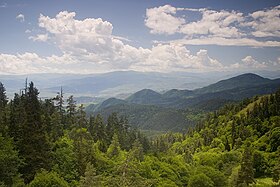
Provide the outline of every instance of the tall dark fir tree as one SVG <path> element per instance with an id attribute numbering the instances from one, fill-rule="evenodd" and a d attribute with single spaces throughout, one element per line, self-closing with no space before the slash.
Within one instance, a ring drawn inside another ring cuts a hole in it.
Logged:
<path id="1" fill-rule="evenodd" d="M 6 133 L 7 125 L 7 120 L 6 111 L 5 109 L 7 105 L 8 101 L 6 94 L 6 90 L 3 84 L 0 81 L 0 133 L 4 134 Z"/>
<path id="2" fill-rule="evenodd" d="M 26 116 L 26 118 L 22 126 L 22 132 L 23 136 L 20 145 L 18 145 L 19 150 L 21 155 L 24 157 L 26 165 L 21 169 L 25 182 L 30 182 L 33 178 L 36 172 L 43 168 L 48 170 L 50 147 L 46 137 L 46 133 L 44 130 L 43 123 L 41 117 L 41 108 L 40 103 L 38 98 L 39 92 L 31 81 L 27 89 L 27 93 L 23 96 Z"/>

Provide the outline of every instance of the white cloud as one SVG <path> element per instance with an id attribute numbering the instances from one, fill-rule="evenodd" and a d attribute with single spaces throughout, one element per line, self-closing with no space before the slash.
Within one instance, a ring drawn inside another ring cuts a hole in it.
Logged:
<path id="1" fill-rule="evenodd" d="M 239 30 L 237 27 L 233 26 L 235 23 L 239 23 L 243 21 L 243 14 L 234 11 L 230 12 L 222 10 L 223 11 L 217 11 L 204 9 L 202 10 L 198 10 L 202 13 L 202 17 L 201 20 L 196 21 L 185 24 L 181 29 L 180 32 L 185 34 L 188 35 L 193 35 L 195 34 L 200 35 L 204 35 L 220 37 L 238 37 L 242 35 L 243 35 Z"/>
<path id="2" fill-rule="evenodd" d="M 197 54 L 193 55 L 191 53 L 185 46 L 176 44 L 158 44 L 151 49 L 151 52 L 146 61 L 137 63 L 132 67 L 135 69 L 140 69 L 146 71 L 158 71 L 162 72 L 179 71 L 184 71 L 191 70 L 202 71 L 208 70 L 206 71 L 222 68 L 222 64 L 217 61 L 218 60 L 213 59 L 208 56 L 207 50 L 200 50 Z"/>
<path id="3" fill-rule="evenodd" d="M 38 55 L 34 53 L 26 53 L 22 54 L 13 55 L 7 54 L 0 54 L 0 72 L 2 73 L 19 74 L 26 73 L 27 71 L 32 73 L 41 72 L 41 68 L 36 68 L 37 65 L 40 65 L 38 64 L 36 64 L 40 59 Z"/>
<path id="4" fill-rule="evenodd" d="M 104 21 L 100 18 L 95 19 L 93 18 L 89 18 L 82 20 L 75 20 L 75 12 L 70 12 L 64 11 L 57 14 L 55 18 L 49 18 L 48 16 L 40 15 L 39 20 L 39 26 L 45 30 L 50 40 L 51 38 L 64 54 L 69 54 L 82 62 L 86 62 L 113 69 L 116 68 L 122 68 L 142 59 L 149 51 L 148 49 L 136 48 L 126 44 L 118 37 L 112 35 L 113 26 L 110 22 Z"/>
<path id="5" fill-rule="evenodd" d="M 25 20 L 25 16 L 22 14 L 18 14 L 16 17 L 16 19 L 20 21 L 20 22 L 24 22 Z"/>
<path id="6" fill-rule="evenodd" d="M 177 10 L 176 8 L 169 5 L 164 5 L 166 6 L 163 6 L 152 8 L 146 10 L 146 14 L 145 25 L 149 28 L 151 29 L 150 33 L 157 34 L 163 34 L 161 33 L 168 34 L 173 34 L 179 31 L 180 27 L 186 22 L 183 18 L 177 17 L 175 15 Z"/>
<path id="7" fill-rule="evenodd" d="M 243 15 L 244 14 L 233 11 L 229 12 L 224 10 L 218 11 L 203 9 L 176 8 L 169 5 L 152 8 L 146 10 L 146 14 L 145 25 L 151 29 L 151 33 L 156 34 L 160 34 L 164 33 L 169 34 L 182 33 L 188 35 L 192 35 L 196 34 L 201 35 L 210 35 L 226 37 L 237 37 L 242 35 L 234 24 L 242 22 L 244 20 Z M 199 12 L 202 14 L 202 18 L 197 21 L 186 23 L 186 20 L 182 17 L 176 17 L 176 12 L 179 11 L 185 11 L 183 10 Z"/>
<path id="8" fill-rule="evenodd" d="M 118 70 L 164 71 L 165 72 L 174 71 L 197 70 L 210 70 L 223 67 L 216 59 L 210 58 L 206 50 L 201 50 L 196 54 L 192 54 L 184 45 L 176 44 L 163 44 L 156 45 L 149 49 L 140 47 L 138 48 L 125 44 L 123 38 L 113 35 L 113 26 L 110 22 L 104 21 L 100 18 L 96 19 L 90 18 L 82 20 L 75 19 L 75 12 L 59 12 L 54 19 L 40 14 L 39 21 L 39 26 L 44 30 L 43 34 L 38 34 L 29 38 L 35 41 L 48 41 L 59 47 L 62 53 L 61 56 L 54 55 L 46 57 L 40 57 L 36 54 L 32 53 L 27 53 L 14 55 L 0 54 L 0 72 L 17 73 L 21 74 L 26 73 L 52 72 L 61 73 L 85 73 L 102 72 Z"/>
<path id="9" fill-rule="evenodd" d="M 273 8 L 264 10 L 256 11 L 249 15 L 253 20 L 245 24 L 245 26 L 248 26 L 253 28 L 255 30 L 251 33 L 256 37 L 266 37 L 271 36 L 276 37 L 280 37 L 280 5 Z"/>
<path id="10" fill-rule="evenodd" d="M 31 33 L 31 30 L 27 29 L 26 31 L 25 29 L 25 33 Z"/>
<path id="11" fill-rule="evenodd" d="M 204 9 L 176 8 L 169 5 L 162 6 L 149 9 L 147 9 L 146 14 L 145 25 L 151 29 L 151 33 L 156 34 L 173 34 L 177 33 L 184 34 L 184 36 L 181 40 L 181 43 L 192 45 L 211 45 L 234 46 L 268 47 L 280 47 L 280 42 L 274 39 L 267 40 L 267 39 L 258 40 L 259 37 L 265 37 L 269 36 L 276 37 L 280 37 L 280 6 L 269 9 L 257 11 L 247 15 L 240 12 L 222 10 L 218 11 L 214 10 Z M 200 14 L 202 18 L 197 18 L 196 20 L 187 22 L 189 18 L 186 14 L 190 12 L 196 12 Z M 176 14 L 179 10 L 185 16 L 177 16 Z"/>
<path id="12" fill-rule="evenodd" d="M 247 56 L 242 59 L 241 58 L 241 62 L 230 65 L 228 68 L 239 69 L 250 69 L 248 70 L 257 69 L 273 69 L 273 63 L 264 62 L 260 62 L 255 59 L 251 56 Z"/>
<path id="13" fill-rule="evenodd" d="M 213 37 L 199 37 L 201 38 L 190 39 L 186 38 L 172 41 L 168 41 L 171 43 L 178 43 L 188 45 L 211 45 L 230 46 L 240 46 L 259 47 L 278 47 L 280 46 L 280 42 L 276 41 L 258 41 L 254 39 L 248 38 L 233 38 Z"/>
<path id="14" fill-rule="evenodd" d="M 48 38 L 48 34 L 39 34 L 35 36 L 30 36 L 29 39 L 32 39 L 34 41 L 39 41 L 46 42 L 47 41 L 49 37 Z"/>
<path id="15" fill-rule="evenodd" d="M 267 67 L 265 63 L 263 63 L 265 62 L 261 63 L 256 60 L 251 56 L 246 56 L 246 57 L 242 59 L 242 61 L 244 64 L 245 65 L 249 67 L 258 68 L 262 68 Z"/>
<path id="16" fill-rule="evenodd" d="M 34 41 L 47 42 L 59 48 L 62 55 L 53 55 L 44 57 L 33 53 L 14 54 L 14 55 L 0 53 L 0 72 L 12 74 L 41 73 L 93 73 L 120 70 L 155 71 L 159 72 L 182 71 L 212 71 L 254 67 L 255 68 L 269 68 L 270 64 L 259 62 L 250 56 L 244 58 L 240 63 L 227 67 L 223 66 L 221 62 L 209 55 L 207 50 L 202 49 L 193 55 L 186 45 L 203 45 L 207 44 L 226 45 L 263 46 L 279 46 L 279 42 L 273 41 L 260 42 L 252 39 L 242 38 L 228 38 L 221 36 L 215 36 L 209 37 L 201 36 L 198 38 L 189 38 L 161 43 L 155 44 L 151 49 L 139 47 L 137 48 L 126 43 L 127 39 L 113 35 L 113 26 L 110 22 L 102 20 L 101 18 L 88 18 L 81 20 L 75 19 L 76 13 L 64 11 L 58 14 L 53 18 L 41 14 L 38 20 L 40 29 L 35 35 L 28 37 Z M 215 14 L 206 19 L 212 19 L 221 21 L 225 26 L 237 22 L 239 22 L 232 12 L 226 13 L 224 12 L 219 16 Z M 156 32 L 161 32 L 167 34 L 174 32 L 181 32 L 182 25 L 183 21 L 169 30 L 158 25 Z M 182 11 L 182 8 L 174 9 L 167 5 L 162 11 L 166 14 L 174 16 L 177 11 Z M 219 35 L 217 31 L 213 31 L 213 35 Z M 206 11 L 206 9 L 200 9 L 197 11 Z M 226 16 L 223 14 L 230 14 Z M 222 18 L 216 19 L 220 16 Z"/>
<path id="17" fill-rule="evenodd" d="M 113 28 L 112 24 L 99 18 L 97 19 L 89 18 L 82 20 L 75 19 L 75 12 L 62 11 L 53 18 L 47 17 L 49 16 L 40 15 L 39 20 L 39 25 L 42 29 L 38 35 L 28 37 L 34 41 L 49 42 L 56 46 L 61 50 L 62 54 L 61 56 L 54 55 L 46 57 L 39 57 L 31 61 L 26 57 L 29 55 L 15 55 L 1 54 L 0 62 L 2 66 L 0 71 L 14 73 L 50 72 L 65 72 L 84 73 L 103 72 L 117 70 L 127 70 L 134 64 L 141 61 L 145 61 L 150 53 L 150 49 L 136 48 L 124 43 L 125 38 L 112 35 Z M 28 68 L 24 67 L 33 67 L 36 69 Z M 20 70 L 16 71 L 17 67 Z"/>

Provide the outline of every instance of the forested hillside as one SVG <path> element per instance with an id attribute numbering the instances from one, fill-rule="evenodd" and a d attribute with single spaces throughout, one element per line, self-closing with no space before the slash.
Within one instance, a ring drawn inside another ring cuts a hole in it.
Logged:
<path id="1" fill-rule="evenodd" d="M 245 186 L 251 185 L 272 186 L 279 186 L 280 168 L 280 90 L 273 94 L 247 99 L 238 104 L 227 105 L 217 111 L 210 113 L 207 118 L 185 134 L 179 133 L 168 133 L 149 140 L 135 129 L 128 125 L 127 119 L 114 113 L 108 116 L 106 122 L 100 114 L 87 118 L 83 106 L 77 107 L 72 96 L 64 98 L 62 92 L 52 99 L 43 100 L 39 99 L 39 92 L 32 82 L 20 94 L 16 94 L 12 100 L 7 99 L 4 86 L 0 83 L 0 186 L 112 186 L 128 187 L 133 186 L 173 186 L 204 187 Z"/>
<path id="2" fill-rule="evenodd" d="M 116 112 L 127 117 L 131 126 L 137 127 L 142 130 L 168 131 L 179 132 L 185 131 L 187 128 L 192 127 L 199 121 L 201 121 L 208 112 L 212 112 L 227 104 L 240 101 L 246 98 L 252 97 L 256 95 L 261 95 L 274 93 L 280 86 L 280 79 L 268 79 L 252 73 L 247 73 L 235 77 L 229 78 L 199 89 L 191 90 L 181 90 L 173 89 L 161 94 L 149 89 L 143 89 L 131 95 L 125 100 L 110 98 L 98 104 L 92 104 L 86 107 L 86 114 L 91 115 L 102 114 L 105 118 L 113 112 Z"/>

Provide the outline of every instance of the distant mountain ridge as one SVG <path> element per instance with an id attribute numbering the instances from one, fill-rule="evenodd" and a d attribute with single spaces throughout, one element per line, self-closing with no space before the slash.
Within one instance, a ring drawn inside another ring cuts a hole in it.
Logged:
<path id="1" fill-rule="evenodd" d="M 266 78 L 264 78 L 258 75 L 251 73 L 247 73 L 241 75 L 224 80 L 222 80 L 218 82 L 202 88 L 200 89 L 196 89 L 195 92 L 198 93 L 206 93 L 215 92 L 233 89 L 239 87 L 248 87 L 261 85 L 269 83 L 271 83 L 273 80 Z"/>
<path id="2" fill-rule="evenodd" d="M 150 89 L 143 89 L 133 94 L 126 99 L 124 99 L 128 102 L 139 104 L 153 104 L 158 102 L 161 101 L 162 97 L 163 96 L 159 93 Z"/>
<path id="3" fill-rule="evenodd" d="M 102 103 L 94 106 L 94 111 L 92 105 L 90 105 L 86 108 L 87 114 L 98 114 L 96 113 L 107 114 L 109 110 L 111 112 L 118 112 L 128 117 L 130 121 L 133 121 L 141 129 L 165 130 L 165 131 L 177 129 L 175 130 L 186 129 L 186 125 L 193 125 L 193 121 L 186 119 L 185 111 L 188 110 L 211 111 L 216 110 L 227 103 L 232 102 L 239 101 L 245 98 L 260 95 L 269 94 L 274 92 L 280 88 L 280 79 L 271 80 L 252 73 L 247 73 L 223 80 L 199 89 L 191 90 L 184 90 L 172 89 L 162 94 L 149 89 L 143 89 L 131 95 L 124 100 L 110 98 Z M 172 117 L 169 113 L 173 113 L 177 121 L 178 126 L 174 127 L 170 126 L 170 120 L 162 116 L 166 116 Z M 157 123 L 154 127 L 151 125 L 151 121 L 160 121 L 161 125 Z"/>

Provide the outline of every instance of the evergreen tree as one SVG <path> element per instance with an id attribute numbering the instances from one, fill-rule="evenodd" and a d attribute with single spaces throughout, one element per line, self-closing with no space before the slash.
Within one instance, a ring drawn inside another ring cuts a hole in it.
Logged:
<path id="1" fill-rule="evenodd" d="M 276 153 L 276 162 L 273 168 L 272 169 L 272 177 L 273 181 L 279 184 L 280 176 L 280 147 L 279 147 Z"/>
<path id="2" fill-rule="evenodd" d="M 92 164 L 90 163 L 88 163 L 86 167 L 85 176 L 81 178 L 80 185 L 78 186 L 83 187 L 100 187 L 105 185 L 102 185 L 102 177 L 96 174 L 96 170 Z"/>
<path id="3" fill-rule="evenodd" d="M 6 94 L 6 90 L 3 84 L 0 82 L 0 112 L 2 109 L 3 111 L 6 106 L 8 102 Z"/>
<path id="4" fill-rule="evenodd" d="M 15 144 L 18 148 L 22 143 L 22 141 L 25 135 L 23 133 L 23 124 L 27 123 L 26 122 L 27 116 L 26 118 L 26 113 L 24 105 L 25 105 L 25 96 L 21 96 L 17 94 L 15 94 L 14 99 L 11 101 L 10 106 L 9 125 L 8 130 L 10 137 L 13 137 Z"/>
<path id="5" fill-rule="evenodd" d="M 57 140 L 54 145 L 53 152 L 53 161 L 52 166 L 53 164 L 52 170 L 56 172 L 61 176 L 63 176 L 66 181 L 70 184 L 75 184 L 78 179 L 79 179 L 78 166 L 78 162 L 75 151 L 74 143 L 75 142 L 66 135 L 64 135 Z"/>
<path id="6" fill-rule="evenodd" d="M 68 117 L 67 120 L 68 123 L 73 126 L 75 122 L 76 108 L 76 102 L 73 97 L 73 95 L 71 95 L 67 100 L 67 104 L 66 108 L 67 116 Z"/>
<path id="7" fill-rule="evenodd" d="M 27 186 L 34 187 L 69 187 L 69 184 L 60 176 L 55 172 L 48 172 L 44 170 L 38 172 L 35 177 L 33 181 L 31 181 L 31 183 Z"/>
<path id="8" fill-rule="evenodd" d="M 95 142 L 99 140 L 100 141 L 105 142 L 103 143 L 108 143 L 107 136 L 105 130 L 105 125 L 104 125 L 102 116 L 99 114 L 95 117 L 90 117 L 89 127 L 89 131 L 91 134 L 93 138 L 93 139 Z"/>
<path id="9" fill-rule="evenodd" d="M 249 184 L 254 182 L 255 184 L 254 175 L 253 160 L 252 153 L 252 149 L 251 145 L 247 142 L 242 156 L 241 167 L 238 173 L 238 177 L 237 184 L 240 185 L 244 185 L 244 183 L 247 187 Z"/>
<path id="10" fill-rule="evenodd" d="M 1 187 L 1 182 L 8 186 L 16 185 L 16 181 L 17 177 L 19 180 L 19 174 L 18 170 L 19 168 L 23 163 L 21 159 L 19 158 L 18 151 L 15 150 L 15 147 L 11 138 L 7 137 L 3 137 L 1 133 L 0 134 L 0 185 Z"/>
<path id="11" fill-rule="evenodd" d="M 116 132 L 113 136 L 113 138 L 111 144 L 108 149 L 107 152 L 108 157 L 110 158 L 117 157 L 120 153 L 121 149 L 120 148 L 119 140 L 117 135 Z"/>
<path id="12" fill-rule="evenodd" d="M 34 86 L 33 81 L 29 85 L 26 95 L 24 95 L 26 118 L 22 126 L 22 132 L 23 136 L 21 141 L 18 147 L 21 154 L 25 160 L 26 165 L 20 169 L 23 175 L 26 182 L 30 182 L 33 178 L 36 172 L 42 168 L 48 169 L 49 165 L 50 147 L 46 137 L 46 133 L 44 131 L 43 125 L 41 117 L 41 108 L 40 103 L 38 99 L 39 92 Z"/>
<path id="13" fill-rule="evenodd" d="M 60 115 L 61 123 L 63 124 L 65 123 L 64 118 L 65 111 L 64 106 L 64 98 L 63 100 L 64 95 L 62 87 L 61 88 L 60 92 L 58 92 L 56 97 L 52 100 L 55 100 L 56 102 L 56 106 L 58 111 Z"/>
<path id="14" fill-rule="evenodd" d="M 6 132 L 7 130 L 7 121 L 6 110 L 6 106 L 8 102 L 6 94 L 6 91 L 4 86 L 0 81 L 0 133 L 4 134 L 8 133 Z"/>
<path id="15" fill-rule="evenodd" d="M 134 143 L 133 144 L 132 149 L 130 151 L 131 156 L 137 160 L 142 161 L 144 160 L 144 154 L 143 147 L 140 141 L 138 140 L 140 139 L 136 139 Z"/>
<path id="16" fill-rule="evenodd" d="M 89 132 L 88 132 L 86 128 L 73 128 L 71 132 L 70 133 L 70 138 L 75 141 L 73 142 L 75 155 L 78 165 L 78 172 L 80 176 L 83 175 L 84 175 L 86 168 L 87 163 L 91 161 L 93 159 L 92 150 L 92 146 L 93 142 Z"/>
<path id="17" fill-rule="evenodd" d="M 77 114 L 77 124 L 79 128 L 87 128 L 87 123 L 86 114 L 84 110 L 85 109 L 83 105 L 84 104 L 81 104 L 78 109 Z"/>

